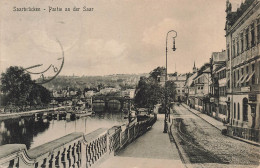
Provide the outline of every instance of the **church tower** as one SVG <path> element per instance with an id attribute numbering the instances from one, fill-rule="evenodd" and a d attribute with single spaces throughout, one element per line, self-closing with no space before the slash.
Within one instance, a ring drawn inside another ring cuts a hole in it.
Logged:
<path id="1" fill-rule="evenodd" d="M 195 65 L 195 60 L 194 62 L 193 73 L 196 73 L 197 71 L 197 69 Z"/>

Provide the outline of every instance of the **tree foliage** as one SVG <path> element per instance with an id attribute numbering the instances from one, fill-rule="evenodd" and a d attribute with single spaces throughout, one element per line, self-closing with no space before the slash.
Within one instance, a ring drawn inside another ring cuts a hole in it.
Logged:
<path id="1" fill-rule="evenodd" d="M 165 98 L 167 98 L 167 104 L 174 100 L 173 99 L 176 93 L 175 89 L 176 87 L 173 81 L 167 81 L 164 87 L 161 85 L 158 80 L 159 76 L 165 75 L 165 68 L 163 67 L 158 67 L 151 71 L 149 77 L 141 77 L 138 84 L 136 88 L 135 103 L 137 107 L 153 108 L 155 104 L 161 103 L 165 103 Z"/>
<path id="2" fill-rule="evenodd" d="M 156 68 L 148 74 L 150 75 L 149 78 L 153 78 L 154 80 L 158 81 L 158 78 L 163 75 L 165 75 L 165 69 L 166 71 L 165 67 L 158 67 Z"/>
<path id="3" fill-rule="evenodd" d="M 50 102 L 50 93 L 47 89 L 40 85 L 37 85 L 33 80 L 32 82 L 31 76 L 27 73 L 26 73 L 22 67 L 12 66 L 6 70 L 6 72 L 1 74 L 1 90 L 4 94 L 5 99 L 4 100 L 3 105 L 7 106 L 10 105 L 19 107 L 23 109 L 25 106 L 30 105 L 30 106 L 35 105 L 41 105 L 46 104 Z"/>

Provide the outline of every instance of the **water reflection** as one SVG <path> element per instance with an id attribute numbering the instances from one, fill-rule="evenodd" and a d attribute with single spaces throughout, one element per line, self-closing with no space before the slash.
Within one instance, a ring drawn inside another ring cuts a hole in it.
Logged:
<path id="1" fill-rule="evenodd" d="M 63 120 L 41 119 L 34 119 L 33 117 L 29 117 L 23 118 L 0 121 L 0 145 L 16 143 L 22 144 L 26 145 L 28 149 L 33 148 L 40 145 L 50 141 L 61 137 L 73 132 L 80 132 L 89 133 L 99 128 L 109 128 L 115 125 L 120 125 L 127 122 L 124 118 L 123 114 L 119 113 L 102 113 L 94 116 L 86 117 L 81 118 L 73 121 L 71 120 Z"/>

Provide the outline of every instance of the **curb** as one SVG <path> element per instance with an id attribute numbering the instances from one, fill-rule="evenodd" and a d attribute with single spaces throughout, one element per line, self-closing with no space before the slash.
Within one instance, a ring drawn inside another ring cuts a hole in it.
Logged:
<path id="1" fill-rule="evenodd" d="M 252 145 L 259 147 L 260 147 L 260 144 L 256 142 L 252 142 L 245 139 L 240 138 L 238 137 L 225 134 L 221 134 L 231 138 L 244 142 L 249 144 Z M 200 116 L 189 109 L 182 104 L 181 103 L 182 106 L 191 112 L 205 121 L 214 127 L 222 132 L 222 129 L 220 129 L 203 118 L 201 117 Z"/>
<path id="2" fill-rule="evenodd" d="M 186 164 L 189 164 L 189 160 L 184 151 L 181 151 L 180 146 L 179 148 L 180 144 L 176 141 L 177 138 L 173 135 L 172 130 L 173 123 L 173 119 L 172 118 L 172 122 L 170 126 L 169 128 L 168 126 L 168 133 L 170 141 L 172 144 L 174 143 L 177 150 L 179 154 L 181 160 L 184 166 L 184 167 L 189 168 L 191 168 Z"/>

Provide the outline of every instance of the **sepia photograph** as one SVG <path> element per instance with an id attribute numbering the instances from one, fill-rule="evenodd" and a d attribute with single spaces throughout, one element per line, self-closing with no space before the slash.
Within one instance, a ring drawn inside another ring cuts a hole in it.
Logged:
<path id="1" fill-rule="evenodd" d="M 0 0 L 0 168 L 260 168 L 260 0 Z"/>

